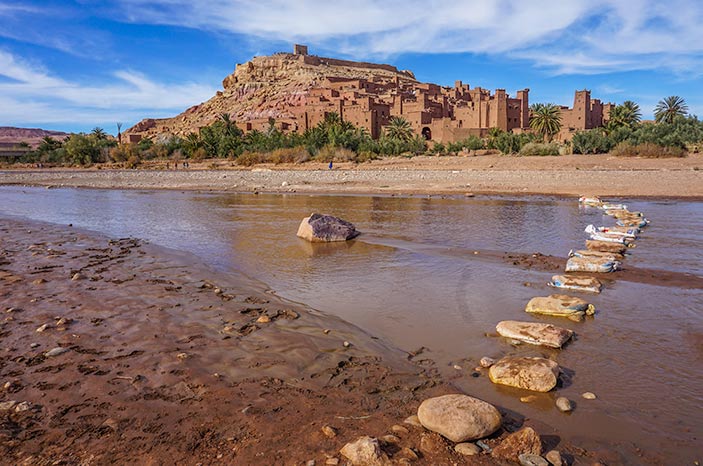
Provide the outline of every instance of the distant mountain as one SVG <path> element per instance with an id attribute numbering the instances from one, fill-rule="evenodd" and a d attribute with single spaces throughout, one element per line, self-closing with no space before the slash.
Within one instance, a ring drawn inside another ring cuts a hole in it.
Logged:
<path id="1" fill-rule="evenodd" d="M 57 131 L 47 130 L 36 128 L 21 128 L 0 126 L 0 142 L 5 143 L 16 143 L 25 142 L 33 146 L 38 145 L 41 139 L 48 136 L 57 139 L 63 139 L 69 135 L 68 133 Z"/>

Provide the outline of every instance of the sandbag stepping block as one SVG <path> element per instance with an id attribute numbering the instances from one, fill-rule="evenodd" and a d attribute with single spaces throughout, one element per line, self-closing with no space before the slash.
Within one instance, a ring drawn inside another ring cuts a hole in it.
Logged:
<path id="1" fill-rule="evenodd" d="M 550 324 L 529 322 L 511 321 L 501 321 L 496 325 L 496 330 L 501 336 L 530 344 L 543 346 L 560 349 L 573 335 L 573 331 L 568 329 L 561 328 Z"/>
<path id="2" fill-rule="evenodd" d="M 588 258 L 576 257 L 575 256 L 568 259 L 566 264 L 565 271 L 568 272 L 580 272 L 603 273 L 608 273 L 613 272 L 619 268 L 620 262 L 602 258 L 590 257 Z"/>
<path id="3" fill-rule="evenodd" d="M 494 383 L 539 392 L 547 392 L 551 390 L 556 386 L 560 369 L 557 363 L 548 359 L 537 357 L 504 357 L 493 365 L 489 370 L 489 379 Z"/>
<path id="4" fill-rule="evenodd" d="M 573 317 L 581 317 L 584 315 L 593 315 L 595 312 L 595 307 L 591 304 L 581 298 L 564 295 L 554 294 L 547 297 L 536 297 L 531 299 L 527 305 L 525 311 L 529 313 L 554 316 Z"/>
<path id="5" fill-rule="evenodd" d="M 297 236 L 311 242 L 333 242 L 350 240 L 359 235 L 359 233 L 353 224 L 344 220 L 333 216 L 314 213 L 309 217 L 304 218 L 301 223 L 297 232 Z"/>
<path id="6" fill-rule="evenodd" d="M 648 226 L 650 222 L 647 218 L 632 217 L 625 218 L 619 219 L 615 222 L 618 226 L 642 228 Z"/>
<path id="7" fill-rule="evenodd" d="M 601 241 L 595 240 L 586 240 L 586 247 L 588 250 L 595 251 L 607 252 L 620 254 L 624 254 L 628 249 L 626 245 L 615 243 Z"/>
<path id="8" fill-rule="evenodd" d="M 585 250 L 579 250 L 570 252 L 570 257 L 579 257 L 589 259 L 593 258 L 614 261 L 620 261 L 624 260 L 624 255 L 617 253 L 599 251 Z"/>
<path id="9" fill-rule="evenodd" d="M 418 409 L 417 415 L 420 422 L 425 428 L 440 434 L 450 440 L 457 443 L 480 439 L 492 434 L 501 426 L 502 421 L 501 414 L 493 405 L 478 399 L 462 394 L 451 394 L 427 399 L 422 402 Z"/>
<path id="10" fill-rule="evenodd" d="M 586 206 L 597 207 L 601 207 L 603 203 L 599 197 L 595 196 L 581 196 L 579 199 L 579 203 Z"/>
<path id="11" fill-rule="evenodd" d="M 586 292 L 596 293 L 600 293 L 603 284 L 597 279 L 593 277 L 575 277 L 563 275 L 553 275 L 551 282 L 547 285 L 557 288 L 567 289 Z"/>

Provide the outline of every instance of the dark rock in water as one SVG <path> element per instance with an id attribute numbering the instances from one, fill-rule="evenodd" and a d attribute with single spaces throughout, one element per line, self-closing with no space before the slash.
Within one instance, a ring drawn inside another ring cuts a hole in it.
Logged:
<path id="1" fill-rule="evenodd" d="M 314 213 L 309 217 L 303 219 L 298 229 L 297 236 L 312 242 L 325 242 L 346 241 L 360 235 L 353 224 L 333 216 Z"/>

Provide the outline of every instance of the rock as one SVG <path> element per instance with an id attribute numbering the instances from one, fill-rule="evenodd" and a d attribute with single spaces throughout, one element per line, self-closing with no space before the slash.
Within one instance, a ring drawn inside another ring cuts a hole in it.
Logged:
<path id="1" fill-rule="evenodd" d="M 65 353 L 69 351 L 69 349 L 68 348 L 60 347 L 56 347 L 46 352 L 45 355 L 47 357 L 53 357 L 58 356 Z"/>
<path id="2" fill-rule="evenodd" d="M 497 324 L 496 329 L 499 334 L 504 337 L 518 340 L 526 343 L 554 348 L 560 348 L 573 336 L 573 331 L 549 324 L 542 323 L 511 321 L 502 321 Z"/>
<path id="3" fill-rule="evenodd" d="M 381 450 L 377 439 L 366 436 L 362 436 L 353 442 L 347 443 L 339 452 L 350 461 L 353 466 L 385 466 L 391 463 L 385 454 Z"/>
<path id="4" fill-rule="evenodd" d="M 37 343 L 32 343 L 31 345 L 30 343 L 30 348 L 34 349 L 35 348 L 39 347 L 40 345 Z"/>
<path id="5" fill-rule="evenodd" d="M 407 459 L 411 461 L 415 461 L 419 459 L 419 457 L 417 453 L 412 449 L 407 447 L 403 447 L 402 449 L 395 454 L 393 455 L 394 459 L 397 458 L 403 458 Z"/>
<path id="6" fill-rule="evenodd" d="M 454 448 L 456 452 L 465 456 L 472 456 L 480 454 L 482 452 L 481 448 L 476 445 L 472 443 L 458 443 Z"/>
<path id="7" fill-rule="evenodd" d="M 65 326 L 71 324 L 73 321 L 73 319 L 65 317 L 61 317 L 63 318 L 58 319 L 56 323 L 57 326 Z"/>
<path id="8" fill-rule="evenodd" d="M 519 463 L 523 466 L 549 466 L 549 463 L 545 459 L 538 455 L 530 454 L 523 454 L 518 457 Z"/>
<path id="9" fill-rule="evenodd" d="M 258 323 L 270 323 L 271 321 L 270 317 L 266 315 L 261 315 L 263 316 L 258 317 L 256 321 Z"/>
<path id="10" fill-rule="evenodd" d="M 42 325 L 36 329 L 37 334 L 38 333 L 41 333 L 52 327 L 52 325 L 50 324 L 44 324 Z"/>
<path id="11" fill-rule="evenodd" d="M 494 406 L 481 400 L 463 394 L 451 394 L 428 399 L 422 402 L 418 410 L 418 418 L 421 424 L 427 429 L 438 433 L 452 441 L 458 443 L 483 438 L 495 432 L 501 425 L 502 420 L 499 412 Z"/>
<path id="12" fill-rule="evenodd" d="M 545 456 L 546 460 L 553 466 L 561 466 L 563 465 L 563 461 L 560 452 L 556 450 L 550 450 Z"/>
<path id="13" fill-rule="evenodd" d="M 482 357 L 480 361 L 480 366 L 484 368 L 488 368 L 495 364 L 495 359 L 488 357 Z"/>
<path id="14" fill-rule="evenodd" d="M 385 435 L 380 438 L 384 443 L 391 444 L 396 444 L 400 442 L 400 440 L 397 436 L 389 434 L 390 435 Z"/>
<path id="15" fill-rule="evenodd" d="M 283 181 L 281 184 L 282 187 L 286 187 L 290 184 L 286 181 Z"/>
<path id="16" fill-rule="evenodd" d="M 535 401 L 538 399 L 537 396 L 533 395 L 527 395 L 529 396 L 520 397 L 520 401 L 524 403 L 530 403 Z"/>
<path id="17" fill-rule="evenodd" d="M 325 463 L 327 465 L 334 466 L 339 464 L 339 459 L 335 457 L 331 458 L 328 458 Z"/>
<path id="18" fill-rule="evenodd" d="M 180 360 L 184 360 L 189 358 L 189 355 L 186 353 L 178 353 L 176 357 Z"/>
<path id="19" fill-rule="evenodd" d="M 489 378 L 494 383 L 540 392 L 548 392 L 556 386 L 557 380 L 559 373 L 559 367 L 557 363 L 548 359 L 537 357 L 504 357 L 495 364 L 489 370 Z"/>
<path id="20" fill-rule="evenodd" d="M 406 424 L 411 425 L 417 427 L 422 427 L 422 424 L 421 424 L 417 415 L 411 415 L 403 421 Z"/>
<path id="21" fill-rule="evenodd" d="M 536 297 L 531 299 L 526 306 L 525 311 L 529 313 L 546 315 L 568 317 L 575 316 L 594 315 L 595 309 L 593 305 L 582 299 L 566 295 L 553 294 L 547 297 Z"/>
<path id="22" fill-rule="evenodd" d="M 568 398 L 564 397 L 559 397 L 556 401 L 556 405 L 558 409 L 562 412 L 567 412 L 572 411 L 573 407 L 571 402 Z"/>
<path id="23" fill-rule="evenodd" d="M 17 413 L 26 411 L 30 410 L 32 406 L 31 403 L 27 402 L 28 401 L 24 401 L 19 403 L 14 407 L 14 411 Z"/>
<path id="24" fill-rule="evenodd" d="M 539 455 L 541 452 L 541 440 L 539 435 L 530 427 L 526 427 L 507 436 L 498 446 L 494 447 L 491 454 L 493 458 L 519 462 L 518 457 L 523 454 Z"/>
<path id="25" fill-rule="evenodd" d="M 313 459 L 311 460 L 310 460 L 306 462 L 306 466 L 314 466 L 316 465 L 316 461 Z"/>
<path id="26" fill-rule="evenodd" d="M 597 398 L 595 394 L 591 392 L 586 392 L 581 395 L 584 399 L 590 400 L 594 400 Z"/>
<path id="27" fill-rule="evenodd" d="M 346 241 L 358 236 L 359 232 L 357 232 L 354 225 L 341 219 L 331 216 L 314 213 L 309 217 L 303 219 L 298 229 L 297 236 L 311 242 L 327 242 Z"/>
<path id="28" fill-rule="evenodd" d="M 78 272 L 74 274 L 73 275 L 71 278 L 72 281 L 76 281 L 85 279 L 86 277 L 82 274 L 79 272 Z"/>
<path id="29" fill-rule="evenodd" d="M 394 425 L 391 427 L 391 431 L 397 434 L 408 434 L 409 432 L 410 431 L 406 428 L 402 426 L 398 425 Z"/>
<path id="30" fill-rule="evenodd" d="M 15 407 L 18 403 L 19 402 L 12 400 L 8 400 L 10 401 L 0 402 L 0 412 L 9 411 L 15 408 Z"/>
<path id="31" fill-rule="evenodd" d="M 325 436 L 329 438 L 333 438 L 337 436 L 337 430 L 332 427 L 328 425 L 326 425 L 321 428 L 321 430 Z"/>

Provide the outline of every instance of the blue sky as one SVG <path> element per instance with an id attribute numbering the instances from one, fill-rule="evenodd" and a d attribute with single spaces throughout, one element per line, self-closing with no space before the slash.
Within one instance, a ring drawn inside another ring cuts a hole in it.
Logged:
<path id="1" fill-rule="evenodd" d="M 211 97 L 220 87 L 223 78 L 252 56 L 292 50 L 293 42 L 308 44 L 313 54 L 388 63 L 414 71 L 418 80 L 450 86 L 457 78 L 473 86 L 507 89 L 510 94 L 528 86 L 531 102 L 550 102 L 571 106 L 575 89 L 591 89 L 593 97 L 617 103 L 630 99 L 640 103 L 645 118 L 650 118 L 658 100 L 669 95 L 684 96 L 693 114 L 703 115 L 703 3 L 696 0 L 399 0 L 116 0 L 110 2 L 87 0 L 0 0 L 0 126 L 24 126 L 71 131 L 88 131 L 97 125 L 115 134 L 115 122 L 123 122 L 125 129 L 143 118 L 172 116 Z"/>

